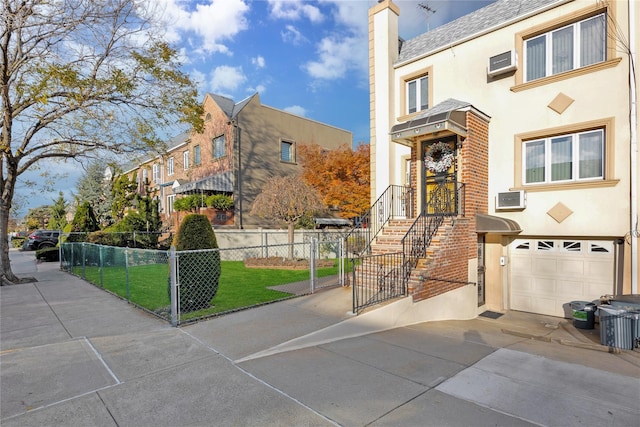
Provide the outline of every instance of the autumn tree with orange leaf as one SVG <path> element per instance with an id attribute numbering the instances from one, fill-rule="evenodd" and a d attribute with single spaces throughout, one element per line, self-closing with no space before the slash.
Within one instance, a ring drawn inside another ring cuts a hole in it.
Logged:
<path id="1" fill-rule="evenodd" d="M 352 218 L 362 215 L 370 208 L 370 168 L 369 145 L 365 144 L 359 144 L 355 151 L 345 144 L 338 149 L 329 151 L 316 144 L 311 145 L 302 145 L 297 148 L 300 161 L 303 167 L 302 179 L 316 189 L 321 196 L 324 204 L 331 208 L 337 208 L 339 216 L 343 218 Z"/>

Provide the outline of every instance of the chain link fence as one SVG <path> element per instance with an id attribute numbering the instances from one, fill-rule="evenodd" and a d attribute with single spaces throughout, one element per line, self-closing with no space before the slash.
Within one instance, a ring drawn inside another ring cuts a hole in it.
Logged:
<path id="1" fill-rule="evenodd" d="M 308 242 L 276 245 L 190 251 L 164 251 L 106 246 L 83 242 L 61 244 L 61 268 L 121 297 L 142 308 L 177 325 L 315 292 L 319 289 L 344 284 L 344 261 L 342 241 L 321 241 L 312 237 Z"/>

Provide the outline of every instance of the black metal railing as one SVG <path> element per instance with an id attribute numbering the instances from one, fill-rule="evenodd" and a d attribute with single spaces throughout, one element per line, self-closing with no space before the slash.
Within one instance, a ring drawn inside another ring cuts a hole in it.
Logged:
<path id="1" fill-rule="evenodd" d="M 433 238 L 446 217 L 465 215 L 465 185 L 454 180 L 444 180 L 435 184 L 441 187 L 438 191 L 432 191 L 423 211 L 413 223 L 401 241 L 402 245 L 402 252 L 374 255 L 370 255 L 370 245 L 373 240 L 392 216 L 388 217 L 372 234 L 364 234 L 361 241 L 361 250 L 357 252 L 353 245 L 348 253 L 352 263 L 352 270 L 351 281 L 353 293 L 353 313 L 357 314 L 367 307 L 402 296 L 406 296 L 410 277 L 420 258 L 424 258 Z M 350 243 L 347 238 L 347 248 Z"/>
<path id="2" fill-rule="evenodd" d="M 383 302 L 406 294 L 405 282 L 403 276 L 402 253 L 388 253 L 375 255 L 371 255 L 351 260 L 354 264 L 352 270 L 353 313 L 357 314 L 367 307 L 378 304 Z"/>
<path id="3" fill-rule="evenodd" d="M 405 186 L 391 185 L 385 190 L 364 215 L 357 219 L 353 229 L 346 235 L 346 254 L 350 257 L 359 257 L 370 253 L 371 243 L 390 219 L 397 218 L 413 218 L 413 189 Z"/>

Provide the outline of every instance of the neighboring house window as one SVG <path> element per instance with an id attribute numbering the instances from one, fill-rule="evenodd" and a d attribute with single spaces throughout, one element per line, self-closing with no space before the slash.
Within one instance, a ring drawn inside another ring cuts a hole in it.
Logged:
<path id="1" fill-rule="evenodd" d="M 525 40 L 525 56 L 524 60 L 525 76 L 525 81 L 530 81 L 584 67 L 606 60 L 606 14 L 603 13 Z"/>
<path id="2" fill-rule="evenodd" d="M 153 179 L 155 183 L 159 183 L 160 181 L 160 168 L 158 164 L 154 164 L 152 167 L 152 169 Z"/>
<path id="3" fill-rule="evenodd" d="M 199 165 L 201 162 L 201 153 L 200 146 L 198 145 L 194 147 L 194 163 L 195 165 Z"/>
<path id="4" fill-rule="evenodd" d="M 294 143 L 289 141 L 281 141 L 281 145 L 280 154 L 281 161 L 286 162 L 292 163 L 295 162 Z"/>
<path id="5" fill-rule="evenodd" d="M 142 184 L 143 186 L 148 184 L 148 169 L 144 168 L 142 171 Z"/>
<path id="6" fill-rule="evenodd" d="M 214 159 L 217 159 L 225 156 L 225 148 L 226 150 L 225 143 L 225 135 L 221 135 L 213 139 L 213 155 Z"/>
<path id="7" fill-rule="evenodd" d="M 605 147 L 604 130 L 596 130 L 562 135 L 523 142 L 523 184 L 568 182 L 599 179 L 604 179 L 604 157 Z"/>
<path id="8" fill-rule="evenodd" d="M 406 88 L 407 92 L 406 96 L 407 102 L 407 111 L 409 114 L 428 109 L 429 107 L 429 76 L 423 76 L 406 82 Z"/>
<path id="9" fill-rule="evenodd" d="M 174 195 L 168 195 L 167 198 L 167 213 L 170 214 L 174 212 L 174 208 L 173 208 L 176 196 Z"/>
<path id="10" fill-rule="evenodd" d="M 167 174 L 169 175 L 173 175 L 174 173 L 174 158 L 172 157 L 168 159 L 167 166 Z"/>
<path id="11" fill-rule="evenodd" d="M 187 170 L 189 167 L 189 151 L 184 151 L 183 154 L 183 160 L 184 170 Z"/>

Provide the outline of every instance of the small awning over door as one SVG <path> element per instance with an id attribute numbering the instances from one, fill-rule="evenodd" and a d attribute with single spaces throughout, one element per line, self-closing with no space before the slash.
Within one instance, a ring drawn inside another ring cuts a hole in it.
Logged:
<path id="1" fill-rule="evenodd" d="M 414 142 L 414 138 L 444 131 L 448 131 L 466 138 L 467 134 L 466 111 L 471 105 L 470 103 L 456 100 L 450 98 L 431 108 L 421 112 L 407 121 L 393 126 L 390 132 L 392 141 L 403 145 L 412 146 Z"/>
<path id="2" fill-rule="evenodd" d="M 509 219 L 491 215 L 483 214 L 476 214 L 476 233 L 493 233 L 507 235 L 513 235 L 521 233 L 522 229 L 517 222 Z"/>

